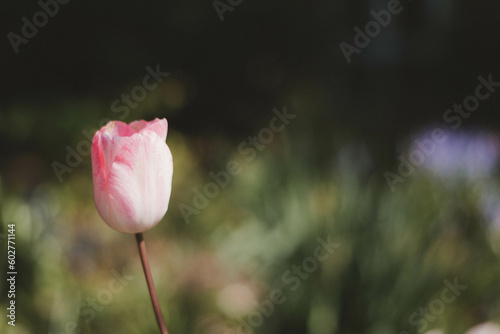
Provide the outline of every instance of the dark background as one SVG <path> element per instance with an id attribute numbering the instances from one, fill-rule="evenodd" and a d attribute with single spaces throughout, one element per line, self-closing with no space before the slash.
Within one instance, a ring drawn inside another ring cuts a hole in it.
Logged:
<path id="1" fill-rule="evenodd" d="M 188 101 L 172 116 L 165 107 L 159 113 L 168 114 L 170 123 L 184 133 L 223 133 L 238 141 L 265 119 L 270 107 L 288 103 L 291 92 L 298 89 L 309 104 L 304 112 L 315 143 L 330 141 L 332 133 L 357 133 L 387 155 L 396 141 L 418 126 L 441 120 L 444 111 L 474 91 L 477 75 L 498 77 L 500 49 L 498 45 L 498 2 L 432 1 L 401 2 L 403 9 L 359 55 L 353 53 L 351 65 L 347 63 L 339 47 L 340 42 L 353 43 L 355 25 L 361 28 L 372 19 L 369 10 L 387 9 L 386 1 L 258 1 L 244 2 L 224 14 L 225 21 L 221 22 L 212 3 L 195 1 L 109 2 L 97 4 L 72 0 L 61 8 L 28 44 L 21 44 L 16 56 L 5 37 L 1 58 L 2 77 L 1 84 L 2 115 L 8 120 L 10 110 L 17 104 L 35 105 L 48 109 L 35 122 L 71 140 L 71 132 L 54 126 L 51 116 L 62 112 L 75 123 L 93 123 L 84 111 L 64 109 L 64 100 L 91 100 L 106 106 L 123 92 L 123 86 L 141 81 L 147 66 L 160 65 L 161 70 L 185 76 L 190 85 Z M 2 31 L 20 34 L 23 15 L 29 18 L 41 8 L 35 3 L 9 1 L 3 14 Z M 477 124 L 494 127 L 497 120 L 495 109 L 499 98 L 495 93 L 467 122 L 470 126 Z M 52 158 L 63 152 L 50 152 Z M 329 151 L 316 152 L 322 157 Z"/>

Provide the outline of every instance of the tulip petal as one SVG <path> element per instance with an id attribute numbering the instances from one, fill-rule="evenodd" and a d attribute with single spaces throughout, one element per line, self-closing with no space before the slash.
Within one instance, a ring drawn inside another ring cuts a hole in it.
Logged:
<path id="1" fill-rule="evenodd" d="M 103 135 L 98 131 L 93 138 L 92 151 L 92 166 L 93 172 L 94 194 L 95 203 L 99 213 L 105 222 L 108 223 L 115 220 L 111 217 L 112 213 L 109 208 L 109 199 L 108 182 L 107 182 L 110 164 L 103 148 Z"/>
<path id="2" fill-rule="evenodd" d="M 139 132 L 147 126 L 148 122 L 144 120 L 137 120 L 139 121 L 134 121 L 128 125 L 131 128 L 135 130 L 135 132 Z"/>
<path id="3" fill-rule="evenodd" d="M 132 122 L 129 127 L 131 127 L 138 132 L 141 132 L 147 130 L 153 131 L 155 133 L 164 141 L 166 140 L 168 128 L 168 124 L 166 120 L 167 119 L 158 119 L 158 118 L 150 122 L 142 121 L 144 120 Z"/>
<path id="4" fill-rule="evenodd" d="M 101 127 L 100 133 L 101 132 L 111 138 L 115 137 L 116 136 L 124 137 L 128 137 L 132 135 L 138 131 L 135 131 L 135 130 L 125 123 L 120 121 L 112 121 L 107 124 L 107 125 L 102 128 Z"/>
<path id="5" fill-rule="evenodd" d="M 108 214 L 112 227 L 121 232 L 131 233 L 144 232 L 158 223 L 167 211 L 171 190 L 171 182 L 173 169 L 171 152 L 163 140 L 155 133 L 151 131 L 142 131 L 125 139 L 115 156 L 108 174 L 107 182 L 109 198 L 108 210 L 114 214 Z"/>

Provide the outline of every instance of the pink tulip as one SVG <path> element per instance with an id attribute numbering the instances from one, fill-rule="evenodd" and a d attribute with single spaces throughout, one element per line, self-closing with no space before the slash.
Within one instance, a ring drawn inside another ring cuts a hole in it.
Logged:
<path id="1" fill-rule="evenodd" d="M 165 119 L 156 119 L 150 123 L 143 120 L 135 121 L 128 125 L 119 121 L 111 121 L 94 134 L 92 149 L 92 157 L 94 192 L 94 196 L 97 209 L 103 220 L 112 228 L 120 232 L 129 233 L 138 233 L 146 231 L 156 225 L 166 213 L 170 198 L 173 169 L 172 156 L 166 142 L 168 124 Z"/>

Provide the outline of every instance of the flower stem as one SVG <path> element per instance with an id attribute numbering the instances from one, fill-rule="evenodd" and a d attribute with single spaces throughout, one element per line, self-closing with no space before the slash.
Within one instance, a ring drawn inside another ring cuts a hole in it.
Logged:
<path id="1" fill-rule="evenodd" d="M 146 250 L 143 233 L 137 233 L 135 234 L 140 256 L 146 279 L 153 306 L 153 307 L 158 325 L 162 334 L 168 334 L 168 332 L 165 324 L 163 318 L 156 292 L 151 274 L 148 260 Z"/>

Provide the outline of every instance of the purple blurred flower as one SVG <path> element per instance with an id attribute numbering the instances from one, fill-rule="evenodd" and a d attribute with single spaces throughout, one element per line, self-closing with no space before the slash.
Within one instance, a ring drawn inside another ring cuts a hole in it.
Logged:
<path id="1" fill-rule="evenodd" d="M 463 176 L 469 179 L 475 179 L 490 176 L 494 170 L 498 162 L 500 153 L 500 141 L 498 137 L 490 133 L 482 132 L 470 132 L 446 131 L 446 138 L 443 143 L 436 144 L 434 152 L 427 155 L 423 166 L 438 175 L 444 177 L 458 177 Z M 423 140 L 430 137 L 430 131 L 417 136 L 415 140 Z M 418 150 L 415 144 L 413 144 L 411 150 Z"/>

